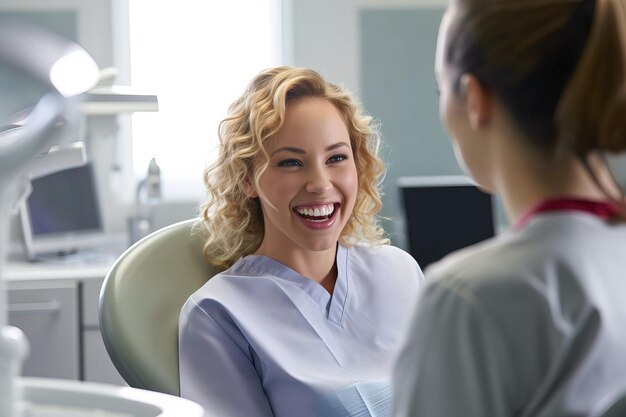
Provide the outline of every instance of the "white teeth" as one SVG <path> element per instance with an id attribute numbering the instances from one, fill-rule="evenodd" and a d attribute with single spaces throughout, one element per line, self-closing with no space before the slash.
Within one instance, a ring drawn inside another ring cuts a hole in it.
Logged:
<path id="1" fill-rule="evenodd" d="M 334 204 L 330 204 L 313 208 L 297 208 L 296 211 L 300 214 L 305 216 L 314 217 L 324 217 L 328 216 L 334 212 Z"/>

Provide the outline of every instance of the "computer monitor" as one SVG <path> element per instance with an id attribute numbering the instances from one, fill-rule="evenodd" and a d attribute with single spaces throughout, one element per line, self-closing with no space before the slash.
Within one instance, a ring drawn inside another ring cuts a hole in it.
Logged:
<path id="1" fill-rule="evenodd" d="M 64 170 L 31 180 L 32 192 L 20 207 L 20 216 L 26 251 L 30 260 L 35 259 L 40 255 L 60 255 L 69 254 L 83 249 L 102 245 L 105 241 L 105 235 L 93 172 L 91 164 Z"/>
<path id="2" fill-rule="evenodd" d="M 460 176 L 425 177 L 402 177 L 398 179 L 397 184 L 400 190 L 409 252 L 418 262 L 422 269 L 452 252 L 494 236 L 493 197 L 480 190 L 468 177 Z"/>

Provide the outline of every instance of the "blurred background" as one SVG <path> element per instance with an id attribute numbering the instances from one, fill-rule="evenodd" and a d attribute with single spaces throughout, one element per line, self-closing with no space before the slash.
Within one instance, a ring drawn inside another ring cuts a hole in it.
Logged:
<path id="1" fill-rule="evenodd" d="M 367 111 L 381 123 L 385 141 L 384 156 L 390 167 L 385 181 L 384 215 L 392 219 L 384 224 L 396 244 L 406 246 L 395 181 L 400 176 L 461 174 L 438 120 L 436 88 L 433 73 L 433 58 L 438 25 L 445 4 L 444 0 L 347 0 L 343 1 L 271 0 L 212 2 L 189 0 L 176 2 L 137 0 L 0 0 L 0 22 L 23 21 L 36 24 L 79 43 L 92 55 L 102 70 L 101 87 L 131 86 L 124 93 L 137 95 L 139 101 L 134 104 L 128 96 L 116 107 L 93 103 L 85 108 L 84 117 L 72 140 L 83 140 L 93 171 L 103 227 L 114 243 L 134 240 L 146 232 L 176 221 L 194 217 L 198 203 L 203 196 L 202 170 L 214 157 L 218 123 L 225 114 L 228 106 L 243 90 L 250 78 L 263 68 L 281 64 L 313 67 L 329 80 L 342 85 L 355 94 Z M 153 157 L 160 172 L 160 194 L 149 196 L 144 183 Z M 16 215 L 12 229 L 13 252 L 23 251 L 19 220 Z M 150 224 L 132 224 L 131 219 L 149 213 Z M 0 82 L 3 89 L 15 84 L 5 76 Z"/>

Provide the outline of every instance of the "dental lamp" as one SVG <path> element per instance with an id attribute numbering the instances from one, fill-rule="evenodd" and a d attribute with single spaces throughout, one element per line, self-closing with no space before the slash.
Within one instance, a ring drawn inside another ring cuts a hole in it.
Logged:
<path id="1" fill-rule="evenodd" d="M 21 371 L 21 365 L 28 352 L 28 344 L 22 331 L 15 327 L 8 326 L 6 308 L 6 289 L 2 277 L 7 253 L 10 212 L 26 184 L 29 165 L 37 154 L 45 153 L 60 135 L 77 116 L 77 110 L 67 98 L 82 92 L 94 85 L 98 77 L 98 68 L 92 58 L 79 46 L 35 29 L 6 23 L 0 30 L 0 66 L 29 81 L 45 92 L 23 119 L 18 122 L 5 123 L 0 129 L 0 417 L 11 417 L 18 416 L 17 402 L 21 398 L 16 381 Z M 9 94 L 0 94 L 1 100 L 16 100 Z"/>

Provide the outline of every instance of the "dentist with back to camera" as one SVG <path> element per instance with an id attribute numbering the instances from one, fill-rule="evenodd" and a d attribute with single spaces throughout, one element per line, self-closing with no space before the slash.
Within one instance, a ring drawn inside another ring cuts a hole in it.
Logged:
<path id="1" fill-rule="evenodd" d="M 543 417 L 564 416 L 596 416 L 626 388 L 626 210 L 622 193 L 612 174 L 606 158 L 626 150 L 626 5 L 624 0 L 455 0 L 446 12 L 440 26 L 436 58 L 436 73 L 440 91 L 440 113 L 460 160 L 479 185 L 501 197 L 511 228 L 509 232 L 446 257 L 427 270 L 428 281 L 420 296 L 408 340 L 397 363 L 394 380 L 396 417 L 507 416 Z"/>

